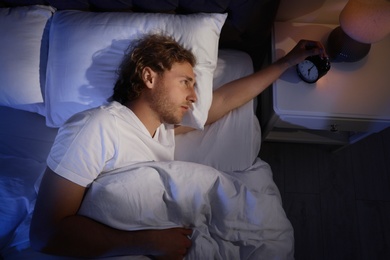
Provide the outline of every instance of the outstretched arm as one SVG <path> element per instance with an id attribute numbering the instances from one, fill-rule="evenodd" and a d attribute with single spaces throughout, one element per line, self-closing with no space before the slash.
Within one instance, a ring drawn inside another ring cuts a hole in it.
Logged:
<path id="1" fill-rule="evenodd" d="M 81 204 L 86 188 L 73 183 L 66 179 L 58 175 L 47 167 L 40 189 L 31 225 L 30 234 L 31 246 L 35 249 L 44 253 L 77 257 L 98 257 L 120 255 L 154 255 L 158 260 L 158 257 L 168 257 L 168 259 L 182 259 L 192 243 L 188 237 L 193 232 L 189 229 L 179 228 L 160 230 L 128 231 L 123 231 L 112 228 L 88 218 L 76 214 Z"/>
<path id="2" fill-rule="evenodd" d="M 309 56 L 316 55 L 326 55 L 322 44 L 318 42 L 306 40 L 301 40 L 287 55 L 265 68 L 253 74 L 233 81 L 226 84 L 214 91 L 212 104 L 210 108 L 206 125 L 216 121 L 232 110 L 243 105 L 257 96 L 261 93 L 284 73 L 289 68 L 297 64 Z"/>
<path id="3" fill-rule="evenodd" d="M 289 53 L 269 66 L 250 75 L 230 82 L 222 86 L 213 92 L 213 98 L 206 123 L 206 125 L 213 123 L 231 111 L 243 105 L 257 96 L 261 93 L 285 72 L 289 68 L 297 64 L 309 56 L 318 55 L 326 56 L 325 50 L 323 46 L 320 42 L 307 40 L 300 40 L 297 44 Z M 175 134 L 179 134 L 194 130 L 188 127 L 179 127 L 175 129 Z"/>

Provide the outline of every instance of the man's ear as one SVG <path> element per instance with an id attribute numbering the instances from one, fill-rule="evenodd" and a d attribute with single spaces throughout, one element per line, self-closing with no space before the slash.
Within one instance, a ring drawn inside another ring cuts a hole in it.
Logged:
<path id="1" fill-rule="evenodd" d="M 145 67 L 142 72 L 142 76 L 143 82 L 144 82 L 146 87 L 150 89 L 153 88 L 156 81 L 157 73 L 154 71 L 149 67 Z"/>

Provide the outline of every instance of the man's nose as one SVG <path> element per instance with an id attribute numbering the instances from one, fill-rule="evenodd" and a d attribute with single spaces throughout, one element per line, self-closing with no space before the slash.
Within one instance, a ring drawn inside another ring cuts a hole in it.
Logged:
<path id="1" fill-rule="evenodd" d="M 195 89 L 196 88 L 191 88 L 191 91 L 187 99 L 189 101 L 193 103 L 195 103 L 197 100 L 197 95 Z"/>

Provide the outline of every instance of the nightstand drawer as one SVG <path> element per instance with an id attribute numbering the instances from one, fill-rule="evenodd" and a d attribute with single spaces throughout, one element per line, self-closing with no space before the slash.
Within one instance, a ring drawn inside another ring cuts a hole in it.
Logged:
<path id="1" fill-rule="evenodd" d="M 296 116 L 284 115 L 278 117 L 274 122 L 274 127 L 283 128 L 309 129 L 316 130 L 323 130 L 333 132 L 343 131 L 366 132 L 377 132 L 382 130 L 385 128 L 390 126 L 390 121 L 374 121 L 358 119 L 334 118 L 315 117 L 301 116 Z"/>

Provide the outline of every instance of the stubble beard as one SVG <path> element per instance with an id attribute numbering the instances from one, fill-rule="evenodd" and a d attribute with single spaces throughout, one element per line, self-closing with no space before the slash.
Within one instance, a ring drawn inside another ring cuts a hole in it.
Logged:
<path id="1" fill-rule="evenodd" d="M 163 123 L 172 124 L 176 125 L 181 123 L 182 119 L 182 115 L 179 115 L 178 110 L 178 109 L 170 99 L 168 93 L 164 84 L 160 81 L 156 87 L 156 91 L 150 97 L 151 104 L 151 108 L 159 115 L 160 119 Z"/>

